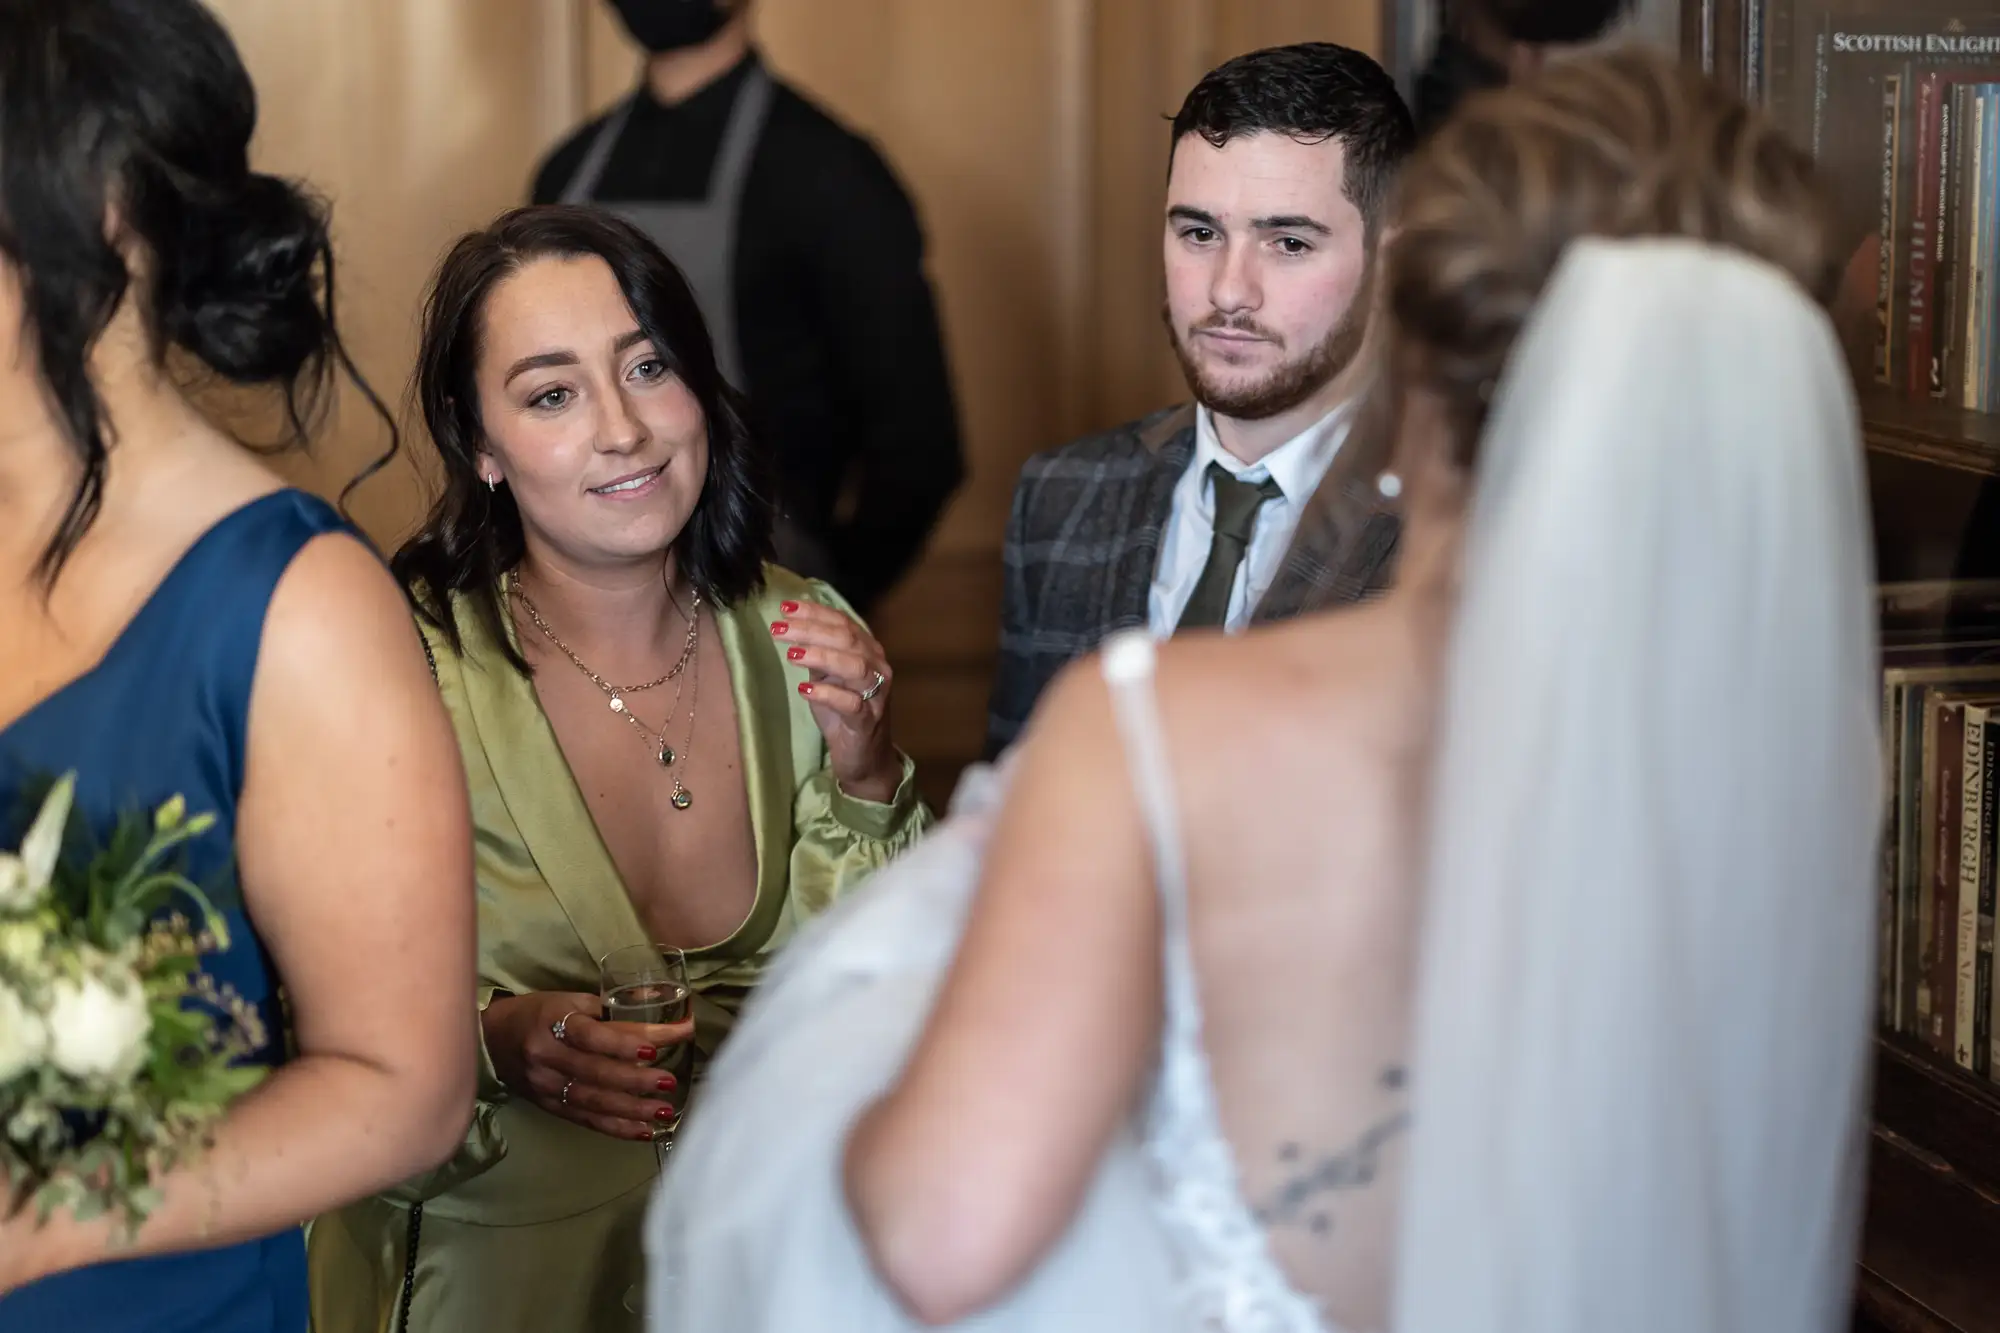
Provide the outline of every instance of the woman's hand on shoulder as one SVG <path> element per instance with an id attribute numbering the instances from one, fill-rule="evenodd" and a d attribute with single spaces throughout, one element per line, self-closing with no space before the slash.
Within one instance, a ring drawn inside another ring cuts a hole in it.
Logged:
<path id="1" fill-rule="evenodd" d="M 585 993 L 541 992 L 494 1000 L 482 1017 L 488 1050 L 498 1077 L 509 1090 L 551 1114 L 615 1138 L 650 1141 L 655 1125 L 671 1122 L 682 1092 L 672 1074 L 654 1066 L 668 1049 L 692 1040 L 693 1020 L 667 1025 L 601 1021 L 601 999 Z"/>
<path id="2" fill-rule="evenodd" d="M 781 619 L 771 623 L 771 634 L 785 649 L 787 661 L 808 670 L 810 678 L 799 686 L 827 743 L 829 765 L 842 790 L 854 798 L 886 804 L 892 800 L 903 779 L 903 763 L 892 742 L 889 705 L 894 674 L 881 645 L 851 614 L 834 606 L 803 600 L 786 600 L 780 606 Z"/>
<path id="3" fill-rule="evenodd" d="M 454 733 L 435 689 L 407 604 L 378 559 L 352 537 L 328 534 L 309 543 L 282 576 L 267 613 L 251 702 L 245 788 L 239 812 L 239 851 L 247 905 L 287 987 L 301 1055 L 348 1063 L 354 1069 L 356 1106 L 326 1106 L 324 1123 L 300 1132 L 354 1136 L 354 1172 L 386 1185 L 431 1167 L 459 1145 L 471 1112 L 474 1083 L 475 902 L 467 789 Z"/>

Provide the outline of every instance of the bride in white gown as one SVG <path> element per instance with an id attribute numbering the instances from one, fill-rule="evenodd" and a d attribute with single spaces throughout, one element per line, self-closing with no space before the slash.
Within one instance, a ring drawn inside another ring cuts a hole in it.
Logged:
<path id="1" fill-rule="evenodd" d="M 969 777 L 944 828 L 806 935 L 766 982 L 698 1097 L 648 1226 L 653 1330 L 901 1330 L 920 1322 L 993 1330 L 1487 1333 L 1826 1333 L 1843 1326 L 1863 1135 L 1879 769 L 1871 713 L 1876 671 L 1860 443 L 1846 370 L 1824 310 L 1837 270 L 1809 167 L 1762 118 L 1656 57 L 1629 53 L 1573 63 L 1472 105 L 1411 164 L 1386 277 L 1400 422 L 1383 484 L 1407 497 L 1398 588 L 1378 602 L 1230 639 L 1116 640 L 1052 691 L 1019 753 Z"/>

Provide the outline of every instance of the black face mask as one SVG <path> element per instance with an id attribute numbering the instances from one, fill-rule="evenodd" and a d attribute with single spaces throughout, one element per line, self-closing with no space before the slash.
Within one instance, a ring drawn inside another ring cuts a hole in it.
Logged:
<path id="1" fill-rule="evenodd" d="M 716 0 L 611 0 L 611 4 L 634 39 L 650 52 L 659 53 L 695 46 L 707 41 L 728 22 L 731 13 L 717 5 Z"/>

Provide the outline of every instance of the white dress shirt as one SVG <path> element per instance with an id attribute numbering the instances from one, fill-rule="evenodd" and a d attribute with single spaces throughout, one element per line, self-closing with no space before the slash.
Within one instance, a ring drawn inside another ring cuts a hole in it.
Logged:
<path id="1" fill-rule="evenodd" d="M 1149 598 L 1148 623 L 1157 639 L 1171 636 L 1203 572 L 1213 540 L 1214 498 L 1207 467 L 1213 461 L 1241 480 L 1257 485 L 1269 477 L 1283 494 L 1260 507 L 1248 549 L 1232 586 L 1225 626 L 1229 633 L 1244 629 L 1257 603 L 1276 578 L 1305 508 L 1344 442 L 1351 419 L 1351 404 L 1341 405 L 1254 465 L 1246 465 L 1222 447 L 1207 407 L 1197 407 L 1195 451 L 1186 471 L 1175 487 Z"/>

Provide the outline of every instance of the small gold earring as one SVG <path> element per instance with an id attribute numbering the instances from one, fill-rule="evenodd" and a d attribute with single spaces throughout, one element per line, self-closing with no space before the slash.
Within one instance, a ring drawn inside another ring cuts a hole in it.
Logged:
<path id="1" fill-rule="evenodd" d="M 486 484 L 490 494 L 494 493 L 497 489 L 497 479 L 491 476 L 485 478 Z"/>

